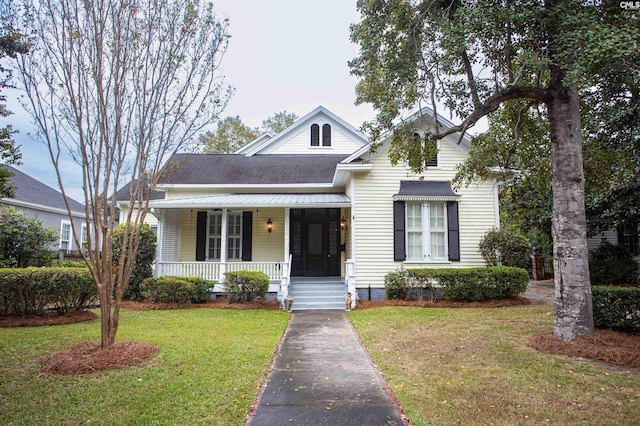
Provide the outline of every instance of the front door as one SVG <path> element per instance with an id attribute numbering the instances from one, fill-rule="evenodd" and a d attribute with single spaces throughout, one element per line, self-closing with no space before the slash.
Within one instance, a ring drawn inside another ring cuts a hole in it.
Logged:
<path id="1" fill-rule="evenodd" d="M 340 276 L 340 232 L 339 225 L 340 209 L 291 209 L 291 227 L 290 250 L 292 257 L 292 276 Z"/>

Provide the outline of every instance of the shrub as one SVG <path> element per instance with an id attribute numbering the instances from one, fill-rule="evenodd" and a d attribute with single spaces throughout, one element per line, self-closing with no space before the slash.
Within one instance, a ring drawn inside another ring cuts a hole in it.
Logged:
<path id="1" fill-rule="evenodd" d="M 446 299 L 462 301 L 474 301 L 488 299 L 502 299 L 515 296 L 525 291 L 529 280 L 528 272 L 520 268 L 502 266 L 500 267 L 474 268 L 454 269 L 450 268 L 436 269 L 418 269 L 409 271 L 409 276 L 419 282 L 429 282 L 430 288 L 439 287 L 442 297 Z"/>
<path id="2" fill-rule="evenodd" d="M 155 259 L 156 238 L 151 227 L 147 224 L 143 224 L 140 229 L 140 240 L 134 268 L 131 277 L 123 295 L 125 299 L 134 300 L 138 300 L 142 299 L 140 286 L 143 281 L 153 276 L 152 265 Z M 114 262 L 118 262 L 122 248 L 123 233 L 125 225 L 121 224 L 113 230 L 113 235 L 112 254 Z"/>
<path id="3" fill-rule="evenodd" d="M 597 328 L 604 328 L 617 329 L 636 332 L 640 331 L 640 288 L 632 287 L 594 286 L 592 290 L 594 323 Z"/>
<path id="4" fill-rule="evenodd" d="M 41 220 L 34 218 L 28 218 L 25 213 L 14 208 L 14 206 L 9 208 L 0 208 L 0 267 L 25 267 L 30 266 L 30 262 L 35 259 L 39 259 L 42 264 L 49 264 L 53 259 L 49 249 L 50 244 L 56 241 L 56 233 L 52 230 L 47 228 L 43 225 Z"/>
<path id="5" fill-rule="evenodd" d="M 500 229 L 494 228 L 485 233 L 479 244 L 479 248 L 482 256 L 488 266 L 509 266 L 528 269 L 530 265 L 530 257 L 531 251 L 529 243 L 525 237 L 519 233 L 503 228 Z"/>
<path id="6" fill-rule="evenodd" d="M 225 273 L 224 286 L 224 294 L 229 303 L 235 303 L 241 301 L 252 301 L 259 298 L 264 299 L 268 290 L 269 282 L 268 275 L 258 271 L 239 271 L 233 272 Z"/>
<path id="7" fill-rule="evenodd" d="M 384 277 L 386 298 L 389 299 L 406 299 L 408 294 L 407 271 L 403 268 L 401 268 L 389 273 Z"/>
<path id="8" fill-rule="evenodd" d="M 636 280 L 636 272 L 638 264 L 631 253 L 626 247 L 612 244 L 608 242 L 605 242 L 589 253 L 589 258 L 590 278 L 592 283 L 602 285 L 633 284 Z"/>
<path id="9" fill-rule="evenodd" d="M 148 278 L 143 281 L 141 285 L 141 297 L 153 303 L 203 303 L 207 301 L 209 297 L 209 287 L 213 286 L 211 283 L 203 279 L 193 277 L 188 278 L 167 276 L 156 278 Z"/>
<path id="10" fill-rule="evenodd" d="M 89 270 L 85 268 L 24 268 L 20 269 L 0 269 L 0 315 L 21 315 L 42 314 L 45 308 L 51 307 L 57 310 L 61 315 L 73 310 L 83 310 L 96 303 L 97 299 L 96 287 Z"/>

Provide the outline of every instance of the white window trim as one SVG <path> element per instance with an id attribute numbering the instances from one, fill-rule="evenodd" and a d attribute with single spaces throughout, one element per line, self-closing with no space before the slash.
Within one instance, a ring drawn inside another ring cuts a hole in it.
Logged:
<path id="1" fill-rule="evenodd" d="M 239 238 L 239 257 L 230 259 L 226 256 L 228 253 L 225 254 L 225 262 L 242 262 L 242 252 L 243 234 L 244 230 L 243 228 L 242 211 L 227 211 L 226 214 L 227 220 L 222 220 L 223 211 L 210 211 L 207 217 L 206 238 L 206 256 L 205 261 L 214 262 L 221 262 L 221 258 L 213 258 L 209 257 L 210 251 L 210 243 L 212 237 L 210 233 L 211 218 L 216 216 L 221 218 L 221 232 L 220 236 L 213 236 L 221 239 L 220 250 L 224 250 L 228 251 L 228 242 L 229 238 L 228 233 L 228 229 L 229 223 L 228 218 L 233 215 L 239 217 L 240 231 L 239 236 L 234 236 L 233 238 Z M 223 239 L 227 239 L 227 244 L 222 244 Z"/>
<path id="2" fill-rule="evenodd" d="M 422 202 L 407 202 L 407 205 L 412 204 L 416 204 L 421 206 L 422 238 L 422 258 L 409 258 L 409 236 L 408 215 L 409 209 L 405 207 L 405 252 L 407 256 L 405 263 L 450 263 L 449 258 L 447 232 L 448 228 L 447 213 L 447 202 L 431 201 L 424 201 Z M 443 204 L 444 214 L 443 222 L 444 232 L 444 257 L 440 258 L 432 258 L 431 253 L 431 233 L 430 212 L 431 204 Z"/>
<path id="3" fill-rule="evenodd" d="M 86 223 L 82 223 L 81 230 L 81 234 L 80 239 L 81 249 L 88 249 L 88 228 Z"/>
<path id="4" fill-rule="evenodd" d="M 59 249 L 61 250 L 65 250 L 69 251 L 72 250 L 72 228 L 71 223 L 69 220 L 63 219 L 61 221 L 59 237 Z M 63 239 L 63 234 L 65 225 L 69 225 L 68 239 L 63 241 L 67 241 L 67 247 L 65 248 L 62 247 Z"/>

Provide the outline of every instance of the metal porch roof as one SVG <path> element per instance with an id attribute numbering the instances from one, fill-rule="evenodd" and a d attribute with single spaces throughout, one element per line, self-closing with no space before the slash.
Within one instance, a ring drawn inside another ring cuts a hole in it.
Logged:
<path id="1" fill-rule="evenodd" d="M 318 193 L 296 194 L 280 194 L 267 193 L 263 194 L 219 194 L 195 197 L 168 199 L 150 201 L 149 206 L 153 208 L 231 208 L 266 207 L 314 208 L 347 207 L 351 207 L 351 199 L 344 194 L 340 193 Z"/>

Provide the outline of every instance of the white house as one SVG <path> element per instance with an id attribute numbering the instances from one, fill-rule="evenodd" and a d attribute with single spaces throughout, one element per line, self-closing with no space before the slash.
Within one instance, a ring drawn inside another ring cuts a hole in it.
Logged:
<path id="1" fill-rule="evenodd" d="M 392 166 L 388 157 L 389 140 L 385 140 L 373 150 L 369 140 L 353 127 L 323 107 L 318 107 L 276 136 L 264 135 L 233 154 L 177 154 L 167 162 L 166 173 L 157 188 L 165 197 L 149 201 L 158 225 L 157 275 L 199 276 L 221 282 L 225 272 L 239 270 L 262 270 L 271 278 L 270 293 L 293 298 L 293 309 L 320 308 L 344 308 L 347 291 L 359 298 L 384 299 L 384 275 L 401 267 L 475 267 L 484 265 L 477 243 L 486 231 L 499 224 L 497 183 L 490 181 L 453 191 L 448 182 L 455 174 L 455 167 L 468 156 L 469 140 L 453 134 L 438 142 L 439 151 L 422 175 L 414 175 L 406 165 Z M 424 132 L 432 117 L 431 111 L 425 108 L 415 119 L 417 132 Z M 448 128 L 452 123 L 439 118 L 440 126 Z M 223 289 L 216 284 L 215 291 Z"/>

